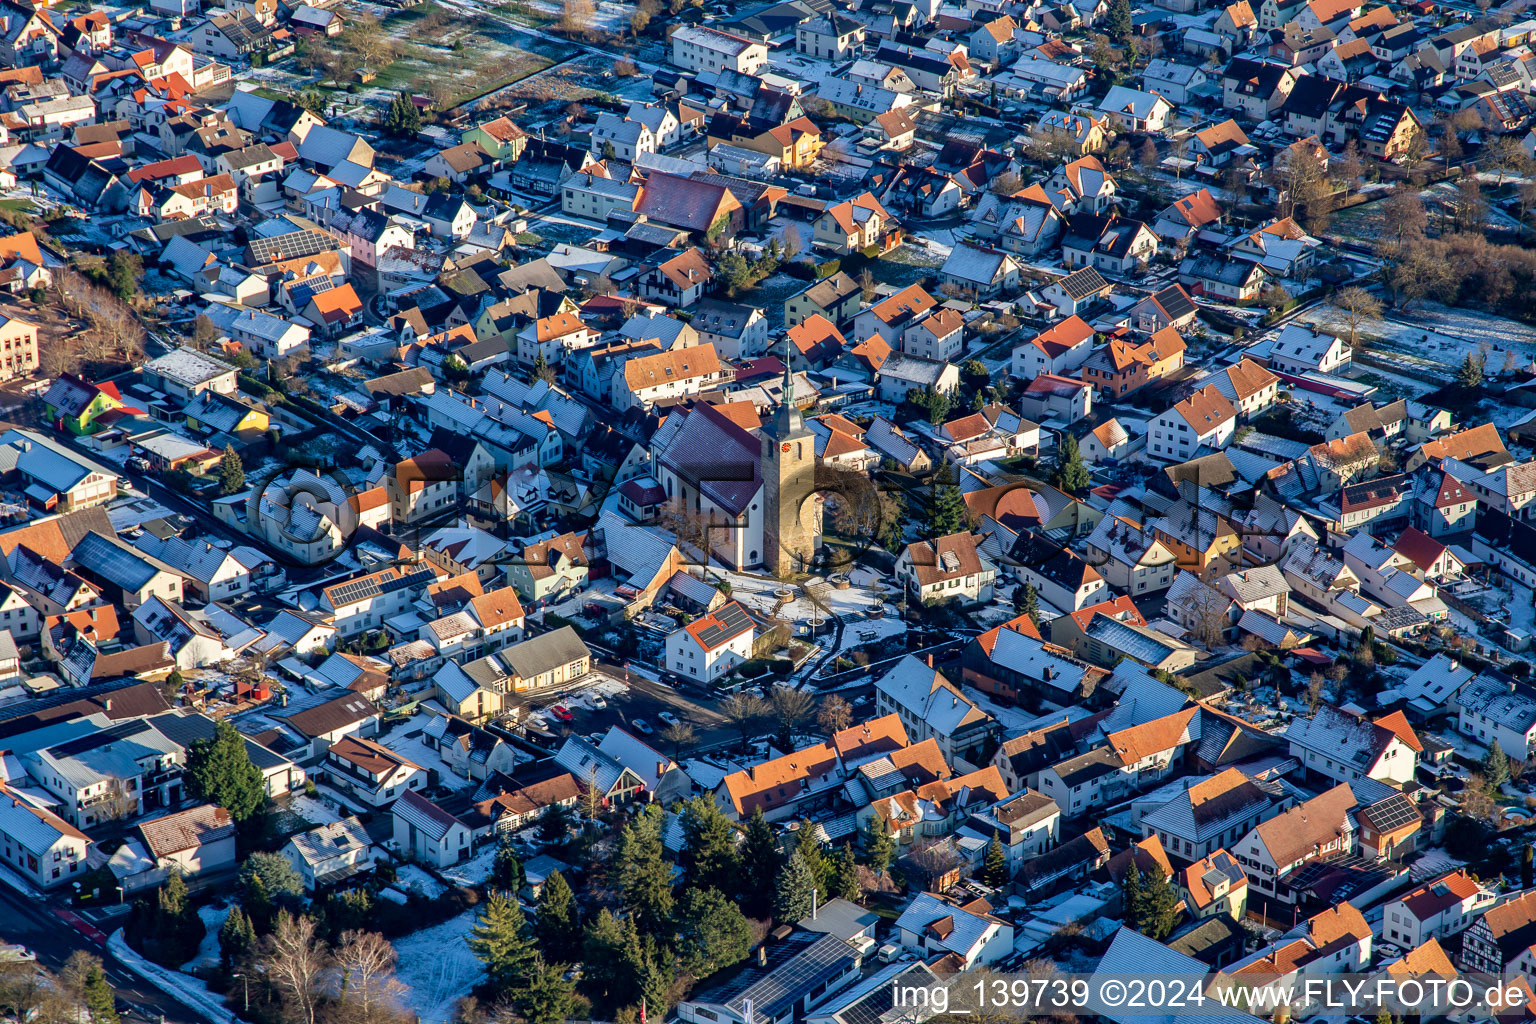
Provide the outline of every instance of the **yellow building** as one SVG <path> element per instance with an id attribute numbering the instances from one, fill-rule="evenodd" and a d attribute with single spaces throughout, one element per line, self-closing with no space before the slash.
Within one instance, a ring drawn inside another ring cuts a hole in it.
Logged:
<path id="1" fill-rule="evenodd" d="M 187 426 L 204 434 L 225 433 L 246 440 L 258 437 L 270 428 L 270 418 L 264 406 L 254 402 L 208 390 L 197 392 L 193 401 L 184 410 Z"/>

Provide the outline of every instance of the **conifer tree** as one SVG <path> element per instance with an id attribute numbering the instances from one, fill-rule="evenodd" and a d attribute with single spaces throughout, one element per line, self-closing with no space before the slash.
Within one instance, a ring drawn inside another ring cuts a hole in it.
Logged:
<path id="1" fill-rule="evenodd" d="M 537 958 L 537 953 L 524 913 L 516 900 L 494 891 L 486 901 L 467 939 L 471 951 L 485 966 L 488 982 L 495 991 L 505 994 L 527 983 L 533 975 Z"/>
<path id="2" fill-rule="evenodd" d="M 226 496 L 234 494 L 244 486 L 245 475 L 242 461 L 233 448 L 232 444 L 226 444 L 220 463 L 220 477 L 222 494 Z"/>
<path id="3" fill-rule="evenodd" d="M 1077 440 L 1070 434 L 1064 434 L 1058 446 L 1058 462 L 1050 481 L 1053 485 L 1070 494 L 1084 490 L 1090 482 L 1089 473 L 1082 460 L 1080 449 Z"/>
<path id="4" fill-rule="evenodd" d="M 231 907 L 219 932 L 220 957 L 221 965 L 227 974 L 251 951 L 255 941 L 255 932 L 249 919 L 238 904 Z"/>
<path id="5" fill-rule="evenodd" d="M 851 846 L 846 843 L 832 856 L 829 879 L 829 893 L 831 897 L 856 902 L 862 897 L 862 890 L 858 877 L 857 866 Z"/>
<path id="6" fill-rule="evenodd" d="M 1142 877 L 1133 855 L 1122 879 L 1121 885 L 1123 908 L 1123 920 L 1127 927 L 1140 931 L 1145 911 L 1145 894 Z"/>
<path id="7" fill-rule="evenodd" d="M 227 721 L 218 721 L 215 726 L 215 734 L 211 739 L 194 741 L 187 750 L 188 787 L 194 798 L 223 807 L 237 823 L 246 821 L 265 806 L 267 796 L 262 772 L 251 761 L 244 737 Z"/>
<path id="8" fill-rule="evenodd" d="M 672 886 L 672 863 L 666 860 L 662 843 L 659 807 L 650 805 L 626 824 L 620 835 L 617 854 L 617 872 L 622 904 L 632 917 L 640 931 L 648 936 L 664 934 L 672 915 L 674 898 Z"/>
<path id="9" fill-rule="evenodd" d="M 779 921 L 792 924 L 808 918 L 814 912 L 816 896 L 816 883 L 813 873 L 798 849 L 792 853 L 778 877 L 774 902 L 774 916 Z"/>
<path id="10" fill-rule="evenodd" d="M 1497 790 L 1510 778 L 1510 768 L 1509 759 L 1499 743 L 1495 740 L 1491 744 L 1482 762 L 1482 767 L 1485 780 L 1491 789 Z"/>
<path id="11" fill-rule="evenodd" d="M 778 877 L 783 859 L 772 830 L 759 807 L 755 809 L 749 821 L 741 851 L 741 885 L 725 891 L 740 893 L 743 910 L 752 918 L 765 918 L 771 913 L 775 894 L 775 881 Z"/>
<path id="12" fill-rule="evenodd" d="M 1145 886 L 1142 917 L 1139 929 L 1147 937 L 1160 941 L 1173 932 L 1178 919 L 1178 898 L 1169 876 L 1158 868 L 1154 868 L 1148 876 Z"/>
<path id="13" fill-rule="evenodd" d="M 802 819 L 798 825 L 796 849 L 809 869 L 814 880 L 818 899 L 825 900 L 827 893 L 830 868 L 816 835 L 816 827 L 807 819 Z"/>
<path id="14" fill-rule="evenodd" d="M 685 802 L 681 821 L 684 837 L 681 864 L 688 884 L 700 888 L 713 888 L 723 892 L 730 892 L 739 885 L 741 878 L 741 865 L 736 843 L 736 829 L 708 795 L 699 795 Z"/>
<path id="15" fill-rule="evenodd" d="M 876 813 L 869 818 L 864 831 L 863 842 L 865 863 L 878 877 L 883 878 L 888 870 L 894 858 L 895 845 L 890 833 L 889 823 L 883 815 Z"/>
<path id="16" fill-rule="evenodd" d="M 562 873 L 555 871 L 550 874 L 541 888 L 538 899 L 535 931 L 541 947 L 551 962 L 568 963 L 578 960 L 581 952 L 581 928 L 572 891 Z"/>
<path id="17" fill-rule="evenodd" d="M 85 979 L 84 1000 L 93 1024 L 118 1024 L 119 1018 L 115 1008 L 114 994 L 98 961 L 90 970 Z"/>
<path id="18" fill-rule="evenodd" d="M 1009 873 L 1006 855 L 998 835 L 995 832 L 986 849 L 981 874 L 982 880 L 987 886 L 1000 887 L 1007 883 Z"/>
<path id="19" fill-rule="evenodd" d="M 924 523 L 927 534 L 931 539 L 968 531 L 970 527 L 969 513 L 952 469 L 947 463 L 933 482 L 925 509 Z"/>

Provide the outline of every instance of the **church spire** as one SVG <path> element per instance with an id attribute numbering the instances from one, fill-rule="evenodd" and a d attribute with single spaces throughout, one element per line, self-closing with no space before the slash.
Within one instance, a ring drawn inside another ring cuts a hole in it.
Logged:
<path id="1" fill-rule="evenodd" d="M 769 429 L 777 438 L 786 439 L 792 437 L 802 436 L 806 433 L 802 416 L 795 402 L 794 379 L 791 356 L 791 343 L 786 334 L 783 360 L 784 364 L 783 395 L 779 408 L 774 412 Z"/>

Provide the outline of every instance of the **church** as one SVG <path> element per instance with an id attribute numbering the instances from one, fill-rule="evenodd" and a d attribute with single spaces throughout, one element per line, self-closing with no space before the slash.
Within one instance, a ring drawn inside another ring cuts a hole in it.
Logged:
<path id="1" fill-rule="evenodd" d="M 821 502 L 814 495 L 815 467 L 815 437 L 794 402 L 793 378 L 786 367 L 783 402 L 755 433 L 714 407 L 701 402 L 689 409 L 674 409 L 651 440 L 653 474 L 665 490 L 668 502 L 687 510 L 694 523 L 706 531 L 711 558 L 731 568 L 756 570 L 780 577 L 806 571 L 821 540 Z"/>

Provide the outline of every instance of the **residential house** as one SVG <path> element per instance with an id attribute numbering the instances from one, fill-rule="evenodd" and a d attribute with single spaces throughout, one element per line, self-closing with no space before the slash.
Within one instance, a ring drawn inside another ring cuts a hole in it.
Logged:
<path id="1" fill-rule="evenodd" d="M 323 825 L 291 836 L 280 852 L 289 862 L 301 879 L 306 890 L 313 892 L 319 887 L 332 884 L 374 869 L 377 854 L 372 841 L 356 816 L 349 815 L 336 822 Z"/>
<path id="2" fill-rule="evenodd" d="M 470 827 L 459 818 L 449 813 L 418 792 L 408 790 L 390 809 L 395 847 L 408 860 L 441 869 L 462 861 L 470 855 L 472 835 Z"/>

